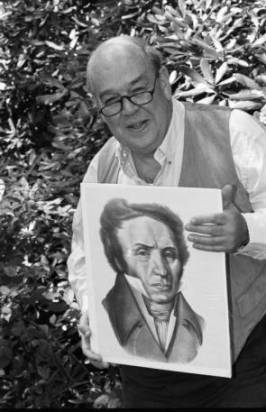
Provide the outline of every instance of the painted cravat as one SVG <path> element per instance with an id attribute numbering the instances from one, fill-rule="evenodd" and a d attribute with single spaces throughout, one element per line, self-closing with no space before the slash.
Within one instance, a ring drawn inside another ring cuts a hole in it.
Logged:
<path id="1" fill-rule="evenodd" d="M 174 304 L 174 302 L 167 303 L 163 304 L 159 304 L 150 300 L 143 296 L 145 304 L 149 313 L 153 318 L 156 330 L 160 345 L 163 351 L 165 351 L 167 338 L 167 334 L 170 315 Z"/>

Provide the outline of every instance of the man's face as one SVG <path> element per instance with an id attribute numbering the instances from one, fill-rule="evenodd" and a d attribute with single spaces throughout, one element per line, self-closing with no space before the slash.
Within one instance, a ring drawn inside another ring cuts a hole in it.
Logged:
<path id="1" fill-rule="evenodd" d="M 154 70 L 135 46 L 130 46 L 126 49 L 113 47 L 112 54 L 108 59 L 108 54 L 98 58 L 97 70 L 95 70 L 93 75 L 94 93 L 100 107 L 105 105 L 124 95 L 131 95 L 139 92 L 152 90 L 155 83 L 155 89 L 152 101 L 144 106 L 136 106 L 127 99 L 123 99 L 123 107 L 121 112 L 111 117 L 102 116 L 112 133 L 120 143 L 128 147 L 135 153 L 146 154 L 153 153 L 162 142 L 168 129 L 171 117 L 171 91 L 169 87 L 168 76 L 166 72 L 162 70 L 155 82 L 156 75 Z"/>
<path id="2" fill-rule="evenodd" d="M 173 239 L 173 235 L 167 226 L 163 223 L 147 216 L 130 219 L 124 222 L 122 227 L 118 231 L 118 239 L 122 247 L 124 257 L 128 267 L 128 275 L 136 277 L 140 279 L 146 292 L 151 300 L 158 303 L 165 303 L 171 301 L 177 292 L 179 287 L 182 270 L 181 263 L 179 259 L 179 253 Z"/>

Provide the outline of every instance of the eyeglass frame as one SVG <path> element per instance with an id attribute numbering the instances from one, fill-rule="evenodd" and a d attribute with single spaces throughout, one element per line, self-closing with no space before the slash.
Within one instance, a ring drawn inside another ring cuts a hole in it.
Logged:
<path id="1" fill-rule="evenodd" d="M 100 108 L 99 109 L 99 113 L 106 117 L 112 117 L 120 113 L 123 109 L 123 99 L 125 98 L 131 102 L 133 104 L 139 107 L 140 107 L 144 106 L 152 101 L 155 92 L 156 82 L 159 77 L 157 73 L 155 76 L 153 88 L 151 90 L 147 90 L 142 92 L 135 93 L 131 95 L 121 95 L 120 97 L 114 104 L 120 103 L 120 110 L 117 112 L 111 115 L 107 115 L 102 111 L 109 105 L 105 105 Z M 138 104 L 131 100 L 131 98 L 135 96 L 144 93 L 149 93 L 151 98 L 146 102 L 143 104 Z M 113 104 L 112 102 L 111 105 Z"/>

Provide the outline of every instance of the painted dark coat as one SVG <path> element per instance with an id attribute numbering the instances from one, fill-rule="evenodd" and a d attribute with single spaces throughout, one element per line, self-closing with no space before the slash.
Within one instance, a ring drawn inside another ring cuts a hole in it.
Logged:
<path id="1" fill-rule="evenodd" d="M 162 351 L 158 343 L 154 337 L 145 319 L 140 310 L 136 300 L 126 279 L 123 275 L 118 275 L 115 284 L 102 302 L 108 314 L 115 334 L 121 346 L 133 355 L 164 362 L 188 362 L 194 359 L 202 342 L 202 329 L 203 319 L 197 314 L 193 310 L 185 299 L 182 293 L 178 293 L 178 302 L 175 309 L 176 322 L 172 338 L 166 353 Z"/>

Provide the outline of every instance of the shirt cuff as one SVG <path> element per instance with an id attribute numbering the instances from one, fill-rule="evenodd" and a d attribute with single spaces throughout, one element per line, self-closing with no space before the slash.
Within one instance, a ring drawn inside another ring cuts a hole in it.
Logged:
<path id="1" fill-rule="evenodd" d="M 240 247 L 236 253 L 236 254 L 240 254 L 244 255 L 260 260 L 266 260 L 266 215 L 265 210 L 261 212 L 247 213 L 241 215 L 245 218 L 249 232 L 249 243 L 245 246 Z"/>

